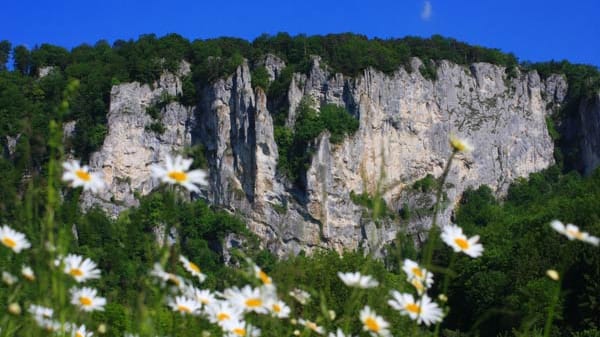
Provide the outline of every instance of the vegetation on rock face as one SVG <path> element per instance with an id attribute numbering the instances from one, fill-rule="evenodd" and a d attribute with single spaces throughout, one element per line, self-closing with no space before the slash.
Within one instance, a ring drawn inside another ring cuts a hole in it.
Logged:
<path id="1" fill-rule="evenodd" d="M 301 102 L 297 110 L 297 116 L 293 130 L 285 126 L 279 125 L 275 125 L 275 140 L 278 146 L 279 156 L 278 169 L 293 182 L 301 184 L 307 169 L 309 168 L 313 154 L 316 149 L 314 143 L 318 136 L 324 131 L 328 131 L 330 135 L 329 140 L 332 144 L 340 143 L 347 135 L 351 135 L 358 129 L 359 125 L 358 120 L 347 112 L 344 108 L 331 104 L 327 104 L 321 107 L 320 112 L 316 111 L 312 106 L 313 103 L 308 98 L 304 98 Z"/>

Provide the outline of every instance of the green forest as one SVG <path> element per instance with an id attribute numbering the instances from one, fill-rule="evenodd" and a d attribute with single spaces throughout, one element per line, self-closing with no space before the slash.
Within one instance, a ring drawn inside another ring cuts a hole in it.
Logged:
<path id="1" fill-rule="evenodd" d="M 556 165 L 512 184 L 506 197 L 498 200 L 487 186 L 465 191 L 452 219 L 468 233 L 479 235 L 486 252 L 476 259 L 454 253 L 438 239 L 423 244 L 432 249 L 431 269 L 437 274 L 429 294 L 447 296 L 446 315 L 439 326 L 417 326 L 381 301 L 392 289 L 410 291 L 402 266 L 404 258 L 422 261 L 428 253 L 414 245 L 414 238 L 402 233 L 384 249 L 386 256 L 379 260 L 362 251 L 343 253 L 325 251 L 280 259 L 260 247 L 260 242 L 239 217 L 202 199 L 190 200 L 179 190 L 163 186 L 140 199 L 140 206 L 123 212 L 115 220 L 97 208 L 84 213 L 79 206 L 81 188 L 71 189 L 59 183 L 60 164 L 66 152 L 72 152 L 85 163 L 105 139 L 111 86 L 132 81 L 152 84 L 165 71 L 176 72 L 182 59 L 192 64 L 192 74 L 183 79 L 183 96 L 170 98 L 188 106 L 198 106 L 205 86 L 232 73 L 247 59 L 252 71 L 252 85 L 266 91 L 275 123 L 274 130 L 279 152 L 278 172 L 299 186 L 313 152 L 312 141 L 326 129 L 334 145 L 358 129 L 358 120 L 343 108 L 327 104 L 315 110 L 312 102 L 302 101 L 294 128 L 286 127 L 287 92 L 293 72 L 308 72 L 311 55 L 318 55 L 333 71 L 356 77 L 369 66 L 389 74 L 403 67 L 408 71 L 411 56 L 422 59 L 421 75 L 435 81 L 437 61 L 446 60 L 467 66 L 475 62 L 488 62 L 505 67 L 507 77 L 517 76 L 520 71 L 536 70 L 543 78 L 555 73 L 566 75 L 569 86 L 567 104 L 551 118 L 551 127 L 576 113 L 581 101 L 600 91 L 600 72 L 596 67 L 560 61 L 540 63 L 520 62 L 516 56 L 496 49 L 473 46 L 438 35 L 428 38 L 372 39 L 354 34 L 311 36 L 282 34 L 261 36 L 252 41 L 228 37 L 191 41 L 176 34 L 163 36 L 143 35 L 136 40 L 99 41 L 93 45 L 84 44 L 71 49 L 45 44 L 30 48 L 0 41 L 0 173 L 0 222 L 25 234 L 32 246 L 30 254 L 14 254 L 0 245 L 0 269 L 18 276 L 24 263 L 38 270 L 52 270 L 44 245 L 53 237 L 58 248 L 49 255 L 77 253 L 96 262 L 103 277 L 89 282 L 107 298 L 105 310 L 75 317 L 96 331 L 99 323 L 106 325 L 102 335 L 113 337 L 134 333 L 143 336 L 198 336 L 203 331 L 219 337 L 223 332 L 211 322 L 175 312 L 164 303 L 167 290 L 155 284 L 149 273 L 158 260 L 171 273 L 185 274 L 186 270 L 177 263 L 179 254 L 198 262 L 207 277 L 201 288 L 219 290 L 258 282 L 245 268 L 250 260 L 272 278 L 282 299 L 291 306 L 291 317 L 310 319 L 330 333 L 340 326 L 364 337 L 369 334 L 352 314 L 365 304 L 387 319 L 393 336 L 549 336 L 600 337 L 600 255 L 597 247 L 562 237 L 548 225 L 555 219 L 580 226 L 592 235 L 600 236 L 600 170 L 584 177 L 574 169 L 578 153 L 560 136 L 560 130 L 554 130 L 558 150 Z M 61 294 L 62 275 L 50 271 L 31 287 L 0 283 L 0 300 L 7 309 L 10 303 L 19 303 L 23 308 L 52 289 L 53 296 Z M 314 328 L 251 313 L 247 319 L 267 336 L 314 335 Z M 0 336 L 40 336 L 45 334 L 29 317 L 2 308 Z M 372 290 L 346 288 L 336 273 L 354 271 L 373 276 L 382 285 Z M 260 62 L 268 52 L 286 61 L 286 68 L 271 84 Z M 175 229 L 178 237 L 172 246 L 160 245 L 156 228 Z M 70 121 L 77 121 L 73 137 L 62 143 L 58 126 Z M 311 294 L 311 300 L 303 305 L 289 294 L 298 286 Z M 225 257 L 224 239 L 232 235 L 244 239 Z M 560 285 L 546 275 L 548 268 L 560 273 Z M 38 77 L 40 69 L 53 67 L 48 76 Z M 362 204 L 373 204 L 363 196 L 356 197 Z M 430 181 L 434 189 L 444 184 Z"/>

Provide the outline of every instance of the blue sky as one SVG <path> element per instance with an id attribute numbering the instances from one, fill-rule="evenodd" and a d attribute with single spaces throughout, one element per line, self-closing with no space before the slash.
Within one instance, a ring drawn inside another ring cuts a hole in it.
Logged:
<path id="1" fill-rule="evenodd" d="M 228 1 L 163 1 L 152 0 L 140 1 L 117 0 L 83 1 L 66 0 L 62 1 L 6 1 L 0 13 L 0 39 L 10 40 L 14 45 L 24 44 L 29 47 L 46 42 L 70 48 L 82 43 L 94 43 L 100 39 L 110 40 L 136 38 L 141 34 L 155 33 L 159 36 L 174 32 L 191 39 L 230 36 L 252 39 L 263 33 L 287 32 L 293 35 L 303 33 L 308 35 L 346 32 L 353 32 L 383 38 L 411 35 L 426 37 L 436 34 L 453 37 L 466 42 L 513 52 L 522 60 L 538 61 L 567 59 L 573 62 L 600 65 L 600 0 L 559 1 L 555 0 L 394 0 L 348 1 L 308 0 L 296 2 L 282 0 Z"/>

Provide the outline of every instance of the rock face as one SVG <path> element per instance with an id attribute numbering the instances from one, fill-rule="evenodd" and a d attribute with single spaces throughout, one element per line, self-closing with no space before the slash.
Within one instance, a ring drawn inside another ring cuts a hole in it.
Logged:
<path id="1" fill-rule="evenodd" d="M 581 165 L 581 171 L 588 176 L 596 167 L 600 166 L 600 137 L 597 135 L 600 135 L 600 94 L 599 94 L 591 98 L 582 101 L 579 110 L 577 123 L 578 137 L 578 141 L 580 153 Z"/>
<path id="2" fill-rule="evenodd" d="M 147 194 L 158 184 L 151 179 L 150 165 L 163 161 L 166 155 L 175 153 L 187 146 L 191 145 L 191 132 L 194 120 L 192 109 L 175 102 L 168 103 L 160 114 L 158 120 L 154 120 L 145 110 L 165 97 L 175 97 L 181 93 L 182 84 L 180 78 L 185 72 L 178 75 L 164 74 L 152 87 L 134 82 L 114 86 L 111 91 L 111 102 L 108 117 L 108 133 L 100 150 L 91 156 L 90 167 L 101 171 L 109 188 L 99 195 L 95 196 L 84 192 L 83 199 L 84 209 L 98 204 L 111 215 L 116 216 L 120 211 L 139 204 L 133 193 Z M 161 134 L 151 130 L 150 125 L 158 122 L 164 125 L 165 131 Z"/>
<path id="3" fill-rule="evenodd" d="M 147 193 L 156 185 L 149 177 L 149 165 L 162 159 L 164 155 L 198 142 L 205 146 L 209 162 L 210 184 L 206 196 L 212 202 L 228 208 L 242 215 L 251 230 L 262 238 L 264 246 L 281 255 L 324 248 L 353 249 L 360 246 L 377 251 L 401 229 L 417 235 L 429 226 L 431 216 L 422 211 L 404 221 L 395 220 L 373 221 L 367 216 L 363 207 L 353 203 L 350 193 L 375 195 L 379 191 L 393 212 L 403 208 L 423 209 L 430 207 L 433 199 L 430 192 L 416 192 L 411 185 L 428 174 L 440 176 L 451 152 L 447 139 L 452 134 L 469 139 L 476 149 L 470 154 L 456 156 L 450 171 L 446 185 L 447 203 L 439 222 L 449 223 L 453 205 L 467 187 L 487 184 L 501 196 L 514 179 L 545 168 L 553 163 L 553 144 L 548 134 L 545 121 L 550 109 L 563 103 L 567 82 L 560 76 L 552 76 L 542 82 L 536 72 L 519 73 L 513 78 L 508 78 L 503 67 L 478 62 L 466 68 L 443 60 L 437 64 L 437 80 L 427 80 L 417 70 L 422 61 L 413 58 L 410 72 L 402 68 L 390 75 L 370 68 L 354 78 L 331 73 L 319 58 L 314 58 L 309 74 L 294 74 L 288 93 L 290 109 L 286 125 L 293 126 L 296 120 L 296 109 L 303 96 L 311 96 L 318 106 L 329 103 L 343 106 L 360 121 L 359 130 L 339 144 L 331 144 L 327 132 L 314 141 L 315 153 L 306 174 L 306 186 L 299 189 L 277 174 L 278 149 L 275 142 L 273 121 L 265 93 L 260 88 L 252 89 L 249 65 L 241 65 L 233 75 L 207 86 L 202 94 L 202 103 L 194 110 L 170 102 L 160 117 L 167 130 L 161 136 L 145 129 L 152 119 L 143 110 L 165 90 L 175 96 L 181 88 L 179 77 L 166 74 L 154 88 L 133 83 L 116 86 L 112 90 L 108 133 L 103 148 L 92 157 L 91 167 L 102 168 L 110 188 L 100 201 L 87 196 L 83 200 L 88 205 L 99 202 L 116 215 L 123 207 L 137 204 L 132 192 Z M 273 80 L 281 73 L 284 63 L 270 56 L 263 63 Z"/>

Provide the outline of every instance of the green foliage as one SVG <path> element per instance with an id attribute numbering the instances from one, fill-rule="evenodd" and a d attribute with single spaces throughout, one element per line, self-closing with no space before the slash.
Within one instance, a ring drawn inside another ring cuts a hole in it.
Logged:
<path id="1" fill-rule="evenodd" d="M 334 144 L 341 142 L 348 135 L 350 135 L 357 130 L 359 125 L 358 120 L 349 114 L 344 108 L 331 104 L 324 105 L 319 113 L 312 107 L 312 103 L 308 98 L 304 98 L 299 105 L 294 130 L 281 126 L 275 126 L 275 140 L 278 146 L 279 156 L 278 168 L 284 175 L 297 184 L 301 184 L 304 175 L 309 166 L 312 155 L 315 150 L 314 145 L 314 141 L 323 131 L 329 131 L 330 135 L 330 142 Z"/>
<path id="2" fill-rule="evenodd" d="M 504 204 L 497 203 L 489 187 L 481 187 L 476 190 L 467 190 L 464 194 L 454 220 L 469 233 L 478 233 L 486 250 L 481 258 L 476 259 L 460 256 L 455 262 L 453 269 L 461 273 L 451 281 L 448 295 L 452 309 L 444 324 L 449 328 L 468 331 L 476 328 L 483 335 L 493 335 L 513 329 L 528 331 L 535 327 L 543 327 L 553 284 L 545 275 L 546 269 L 557 269 L 561 273 L 564 296 L 559 303 L 553 331 L 566 331 L 599 326 L 600 307 L 588 298 L 589 291 L 598 287 L 596 280 L 600 278 L 600 256 L 595 252 L 597 248 L 581 242 L 568 240 L 550 228 L 549 222 L 554 219 L 576 224 L 593 233 L 600 233 L 600 212 L 596 206 L 600 193 L 600 172 L 596 171 L 591 177 L 583 178 L 574 173 L 563 175 L 558 167 L 553 167 L 543 172 L 531 174 L 528 180 L 522 179 L 511 186 Z M 437 265 L 447 265 L 447 256 L 451 254 L 448 248 L 438 250 Z"/>
<path id="3" fill-rule="evenodd" d="M 425 60 L 425 62 L 419 67 L 419 71 L 424 78 L 429 80 L 434 81 L 437 79 L 437 71 L 435 63 L 431 60 Z"/>
<path id="4" fill-rule="evenodd" d="M 166 129 L 162 123 L 163 122 L 158 121 L 155 121 L 146 127 L 146 130 L 153 132 L 159 135 L 165 134 L 164 133 Z"/>
<path id="5" fill-rule="evenodd" d="M 439 184 L 437 180 L 433 175 L 429 174 L 428 173 L 425 177 L 414 182 L 412 187 L 415 191 L 416 190 L 420 191 L 424 193 L 430 192 L 436 189 L 438 189 L 437 188 Z"/>
<path id="6" fill-rule="evenodd" d="M 350 197 L 353 203 L 364 207 L 371 212 L 367 215 L 371 218 L 375 220 L 382 218 L 382 217 L 395 218 L 395 212 L 390 209 L 385 201 L 381 195 L 379 194 L 372 196 L 367 193 L 356 194 L 354 191 L 350 191 Z"/>
<path id="7" fill-rule="evenodd" d="M 259 87 L 263 89 L 264 91 L 268 91 L 269 87 L 269 75 L 266 68 L 263 66 L 259 66 L 261 67 L 257 67 L 252 71 L 251 75 L 252 85 L 253 88 Z"/>
<path id="8" fill-rule="evenodd" d="M 7 63 L 9 59 L 11 49 L 11 45 L 12 46 L 10 42 L 6 40 L 2 40 L 1 42 L 0 40 L 0 71 L 3 71 L 7 69 Z"/>

